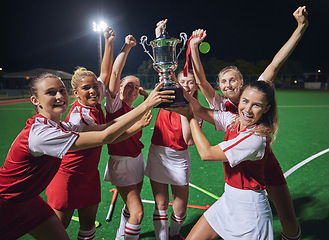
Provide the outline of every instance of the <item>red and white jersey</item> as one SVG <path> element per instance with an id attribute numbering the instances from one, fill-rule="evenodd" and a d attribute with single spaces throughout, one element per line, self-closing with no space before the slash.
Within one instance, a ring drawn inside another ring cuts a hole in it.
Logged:
<path id="1" fill-rule="evenodd" d="M 81 173 L 87 173 L 93 170 L 97 170 L 101 154 L 102 146 L 95 147 L 86 149 L 72 151 L 68 151 L 66 155 L 63 157 L 60 169 L 66 172 L 70 172 L 72 173 L 76 172 Z M 77 100 L 72 107 L 66 117 L 65 121 L 70 122 L 83 128 L 84 127 L 90 125 L 96 125 L 105 124 L 105 117 L 102 109 L 100 103 L 97 104 L 95 108 L 89 107 L 82 104 Z"/>
<path id="2" fill-rule="evenodd" d="M 26 121 L 26 126 L 17 137 L 13 143 L 10 149 L 4 164 L 0 169 L 0 194 L 2 198 L 8 199 L 12 199 L 16 201 L 24 201 L 38 196 L 47 186 L 57 172 L 63 157 L 78 137 L 78 133 L 83 129 L 81 127 L 70 123 L 61 122 L 60 125 L 40 114 L 38 114 Z"/>
<path id="3" fill-rule="evenodd" d="M 152 138 L 151 140 L 152 144 L 171 148 L 175 150 L 186 150 L 188 147 L 184 139 L 182 129 L 181 115 L 177 113 L 168 111 L 160 108 L 157 117 Z M 203 123 L 202 119 L 197 118 L 198 123 L 201 129 Z"/>
<path id="4" fill-rule="evenodd" d="M 108 144 L 108 151 L 109 155 L 125 156 L 132 157 L 138 157 L 144 147 L 144 146 L 140 139 L 142 135 L 142 129 L 139 132 L 128 138 L 118 143 L 112 144 Z M 105 107 L 106 113 L 106 122 L 109 122 L 114 119 L 125 114 L 130 111 L 135 107 L 131 106 L 133 107 L 128 106 L 125 102 L 120 99 L 120 93 L 119 91 L 114 99 L 108 94 L 106 101 Z"/>
<path id="5" fill-rule="evenodd" d="M 229 111 L 233 113 L 238 113 L 238 107 L 226 97 L 222 96 L 218 93 L 216 91 L 214 99 L 214 103 L 212 103 L 208 102 L 210 108 L 216 110 Z"/>
<path id="6" fill-rule="evenodd" d="M 229 112 L 215 111 L 214 116 L 216 130 L 225 131 L 225 141 L 219 144 L 219 145 L 229 161 L 224 163 L 225 180 L 228 185 L 239 189 L 258 190 L 263 190 L 266 186 L 265 182 L 264 171 L 268 158 L 273 156 L 269 143 L 269 139 L 258 135 L 251 131 L 247 128 L 241 131 L 239 129 L 239 121 L 237 124 L 233 125 L 236 115 Z"/>

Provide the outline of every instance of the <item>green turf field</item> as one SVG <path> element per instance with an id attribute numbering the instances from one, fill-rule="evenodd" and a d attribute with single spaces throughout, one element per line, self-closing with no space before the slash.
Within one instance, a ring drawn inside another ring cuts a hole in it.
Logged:
<path id="1" fill-rule="evenodd" d="M 287 180 L 293 200 L 298 220 L 302 228 L 303 239 L 311 240 L 322 239 L 329 239 L 329 170 L 329 152 L 321 152 L 329 149 L 329 92 L 317 91 L 276 90 L 278 104 L 280 127 L 277 139 L 273 145 L 273 150 L 282 167 L 283 173 L 306 159 L 307 163 L 289 175 Z M 0 149 L 0 166 L 2 165 L 11 144 L 17 135 L 25 125 L 26 120 L 33 115 L 34 109 L 31 103 L 24 103 L 0 106 L 1 122 Z M 191 158 L 192 162 L 191 183 L 219 197 L 223 193 L 224 177 L 221 163 L 207 162 L 201 161 L 195 147 L 190 147 Z M 118 196 L 111 221 L 105 222 L 112 195 L 109 191 L 114 187 L 110 183 L 102 181 L 102 201 L 99 206 L 97 220 L 101 225 L 97 228 L 96 239 L 114 239 L 117 228 L 119 224 L 121 210 L 123 206 L 123 200 Z M 145 212 L 141 230 L 140 239 L 154 239 L 152 217 L 154 205 L 149 203 L 144 203 Z M 215 198 L 201 191 L 191 187 L 190 192 L 189 204 L 205 206 L 214 203 Z M 186 236 L 194 224 L 205 210 L 188 208 L 186 220 L 181 231 L 182 236 Z M 143 131 L 142 141 L 145 146 L 143 153 L 146 160 L 157 109 L 153 110 L 154 117 L 150 126 L 146 127 Z M 214 131 L 214 127 L 206 123 L 203 130 L 207 137 L 213 145 L 223 140 L 224 135 Z M 141 195 L 142 199 L 153 200 L 151 189 L 148 179 L 146 177 Z M 67 230 L 71 239 L 76 239 L 79 226 L 78 222 L 73 220 Z M 106 148 L 104 146 L 99 167 L 102 177 L 108 158 Z M 274 209 L 274 229 L 275 239 L 280 239 L 280 223 Z M 206 107 L 206 102 L 202 94 L 200 94 L 200 102 Z M 25 236 L 20 239 L 33 239 L 29 236 Z M 135 103 L 136 106 L 142 98 L 138 98 Z M 168 216 L 173 208 L 169 207 Z M 319 153 L 319 157 L 314 155 Z"/>

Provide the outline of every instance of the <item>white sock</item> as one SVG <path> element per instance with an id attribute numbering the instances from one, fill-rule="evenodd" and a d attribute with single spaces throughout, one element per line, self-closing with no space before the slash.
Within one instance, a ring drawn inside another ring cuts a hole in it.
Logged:
<path id="1" fill-rule="evenodd" d="M 186 217 L 186 213 L 183 217 L 179 217 L 174 214 L 174 212 L 173 211 L 171 215 L 170 226 L 170 236 L 174 236 L 178 234 L 180 231 L 182 225 Z"/>
<path id="2" fill-rule="evenodd" d="M 127 222 L 125 228 L 124 239 L 127 240 L 137 240 L 139 237 L 140 232 L 141 228 L 140 225 L 134 225 Z"/>
<path id="3" fill-rule="evenodd" d="M 128 209 L 125 204 L 122 210 L 120 224 L 119 229 L 118 227 L 116 238 L 119 239 L 123 239 L 124 237 L 125 227 L 130 216 L 130 214 Z"/>
<path id="4" fill-rule="evenodd" d="M 158 240 L 167 240 L 168 236 L 168 213 L 167 215 L 168 210 L 159 210 L 155 209 L 153 215 L 153 223 L 154 227 L 155 235 Z"/>
<path id="5" fill-rule="evenodd" d="M 79 229 L 78 236 L 78 240 L 94 240 L 95 236 L 96 229 L 94 225 L 93 229 L 89 230 L 83 230 Z"/>

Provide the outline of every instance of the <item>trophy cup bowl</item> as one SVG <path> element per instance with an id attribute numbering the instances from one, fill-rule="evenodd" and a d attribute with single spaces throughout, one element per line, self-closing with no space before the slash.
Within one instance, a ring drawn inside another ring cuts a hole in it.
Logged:
<path id="1" fill-rule="evenodd" d="M 153 62 L 153 67 L 156 71 L 160 73 L 164 80 L 164 86 L 160 90 L 175 90 L 175 100 L 171 103 L 162 103 L 156 107 L 162 108 L 184 106 L 187 104 L 184 98 L 182 88 L 178 86 L 178 84 L 170 79 L 170 73 L 175 71 L 177 69 L 178 63 L 177 59 L 183 50 L 187 41 L 187 33 L 180 33 L 180 39 L 170 37 L 168 33 L 163 28 L 161 36 L 155 39 L 148 44 L 146 35 L 141 37 L 140 43 L 143 47 L 145 52 L 149 55 Z M 178 54 L 176 56 L 176 48 L 177 44 L 184 42 Z M 153 53 L 153 57 L 146 48 L 145 44 L 152 47 Z"/>

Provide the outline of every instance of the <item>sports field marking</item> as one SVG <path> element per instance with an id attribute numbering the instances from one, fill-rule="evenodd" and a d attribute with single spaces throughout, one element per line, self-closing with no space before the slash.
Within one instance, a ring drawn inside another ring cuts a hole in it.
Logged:
<path id="1" fill-rule="evenodd" d="M 286 178 L 295 171 L 304 165 L 316 158 L 328 152 L 329 152 L 329 148 L 327 149 L 322 151 L 304 160 L 293 167 L 284 173 L 284 177 Z"/>
<path id="2" fill-rule="evenodd" d="M 329 105 L 290 105 L 292 106 L 288 105 L 290 106 L 278 106 L 278 108 L 316 108 L 329 107 Z"/>
<path id="3" fill-rule="evenodd" d="M 206 190 L 199 187 L 191 183 L 189 183 L 189 187 L 190 186 L 200 191 L 213 198 L 217 200 L 219 199 L 219 196 L 214 195 L 216 194 L 211 193 Z"/>

